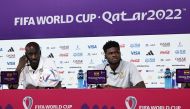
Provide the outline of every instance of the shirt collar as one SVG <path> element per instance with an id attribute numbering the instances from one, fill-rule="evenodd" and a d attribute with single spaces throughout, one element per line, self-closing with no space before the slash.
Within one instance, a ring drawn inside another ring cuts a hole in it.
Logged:
<path id="1" fill-rule="evenodd" d="M 120 73 L 120 72 L 122 65 L 123 61 L 121 59 L 119 64 L 120 65 L 116 68 L 115 73 Z M 112 74 L 114 72 L 109 65 L 109 70 Z"/>

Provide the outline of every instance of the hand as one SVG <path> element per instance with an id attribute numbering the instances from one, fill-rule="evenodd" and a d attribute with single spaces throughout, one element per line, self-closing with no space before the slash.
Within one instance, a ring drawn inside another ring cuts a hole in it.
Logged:
<path id="1" fill-rule="evenodd" d="M 26 89 L 35 89 L 38 88 L 30 84 L 26 86 Z"/>
<path id="2" fill-rule="evenodd" d="M 27 57 L 24 55 L 19 59 L 19 63 L 16 69 L 16 72 L 17 70 L 19 74 L 21 71 L 25 66 L 25 65 L 28 61 Z"/>
<path id="3" fill-rule="evenodd" d="M 26 89 L 45 89 L 45 87 L 34 86 L 30 84 L 28 85 L 27 85 Z"/>
<path id="4" fill-rule="evenodd" d="M 119 87 L 118 87 L 107 84 L 108 85 L 105 85 L 101 86 L 105 89 L 109 89 L 116 88 L 121 88 Z"/>
<path id="5" fill-rule="evenodd" d="M 55 89 L 61 89 L 62 88 L 61 85 L 61 80 L 57 85 L 56 87 L 55 85 Z"/>

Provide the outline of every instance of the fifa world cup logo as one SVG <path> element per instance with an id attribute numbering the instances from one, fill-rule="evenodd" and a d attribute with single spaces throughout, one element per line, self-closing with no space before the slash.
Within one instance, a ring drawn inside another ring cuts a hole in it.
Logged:
<path id="1" fill-rule="evenodd" d="M 32 97 L 28 96 L 27 96 L 23 98 L 23 103 L 24 109 L 31 109 L 33 104 L 33 100 Z"/>
<path id="2" fill-rule="evenodd" d="M 125 106 L 126 104 L 127 109 L 135 109 L 135 108 L 137 104 L 137 99 L 136 98 L 132 96 L 128 96 L 125 101 Z M 131 100 L 132 104 L 130 107 L 129 103 Z"/>

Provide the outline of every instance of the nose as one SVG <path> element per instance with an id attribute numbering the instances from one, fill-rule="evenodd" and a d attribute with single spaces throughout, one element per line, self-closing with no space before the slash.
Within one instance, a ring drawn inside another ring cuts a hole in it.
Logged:
<path id="1" fill-rule="evenodd" d="M 32 54 L 31 58 L 34 59 L 36 59 L 38 57 L 34 54 Z"/>
<path id="2" fill-rule="evenodd" d="M 117 56 L 117 52 L 113 52 L 112 55 L 112 57 L 116 57 Z"/>

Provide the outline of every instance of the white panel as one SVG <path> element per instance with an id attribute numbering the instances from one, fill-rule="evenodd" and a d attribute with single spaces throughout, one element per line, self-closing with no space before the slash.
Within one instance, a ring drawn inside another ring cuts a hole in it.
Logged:
<path id="1" fill-rule="evenodd" d="M 55 61 L 58 69 L 62 75 L 63 82 L 63 86 L 70 88 L 77 88 L 77 80 L 76 76 L 79 69 L 83 69 L 85 71 L 88 69 L 93 69 L 94 66 L 101 64 L 104 59 L 103 51 L 102 48 L 105 43 L 109 40 L 119 41 L 121 47 L 122 59 L 132 62 L 136 65 L 144 80 L 148 88 L 160 88 L 164 87 L 164 79 L 159 77 L 164 75 L 164 70 L 168 67 L 173 70 L 177 68 L 188 68 L 190 60 L 190 38 L 189 34 L 173 34 L 169 35 L 158 35 L 124 36 L 91 37 L 73 38 L 68 38 L 36 39 L 14 40 L 0 40 L 0 70 L 15 70 L 15 68 L 18 63 L 19 59 L 24 53 L 24 48 L 27 43 L 33 41 L 37 42 L 41 47 L 42 52 L 42 56 L 47 57 L 51 54 L 55 57 L 51 59 Z"/>

